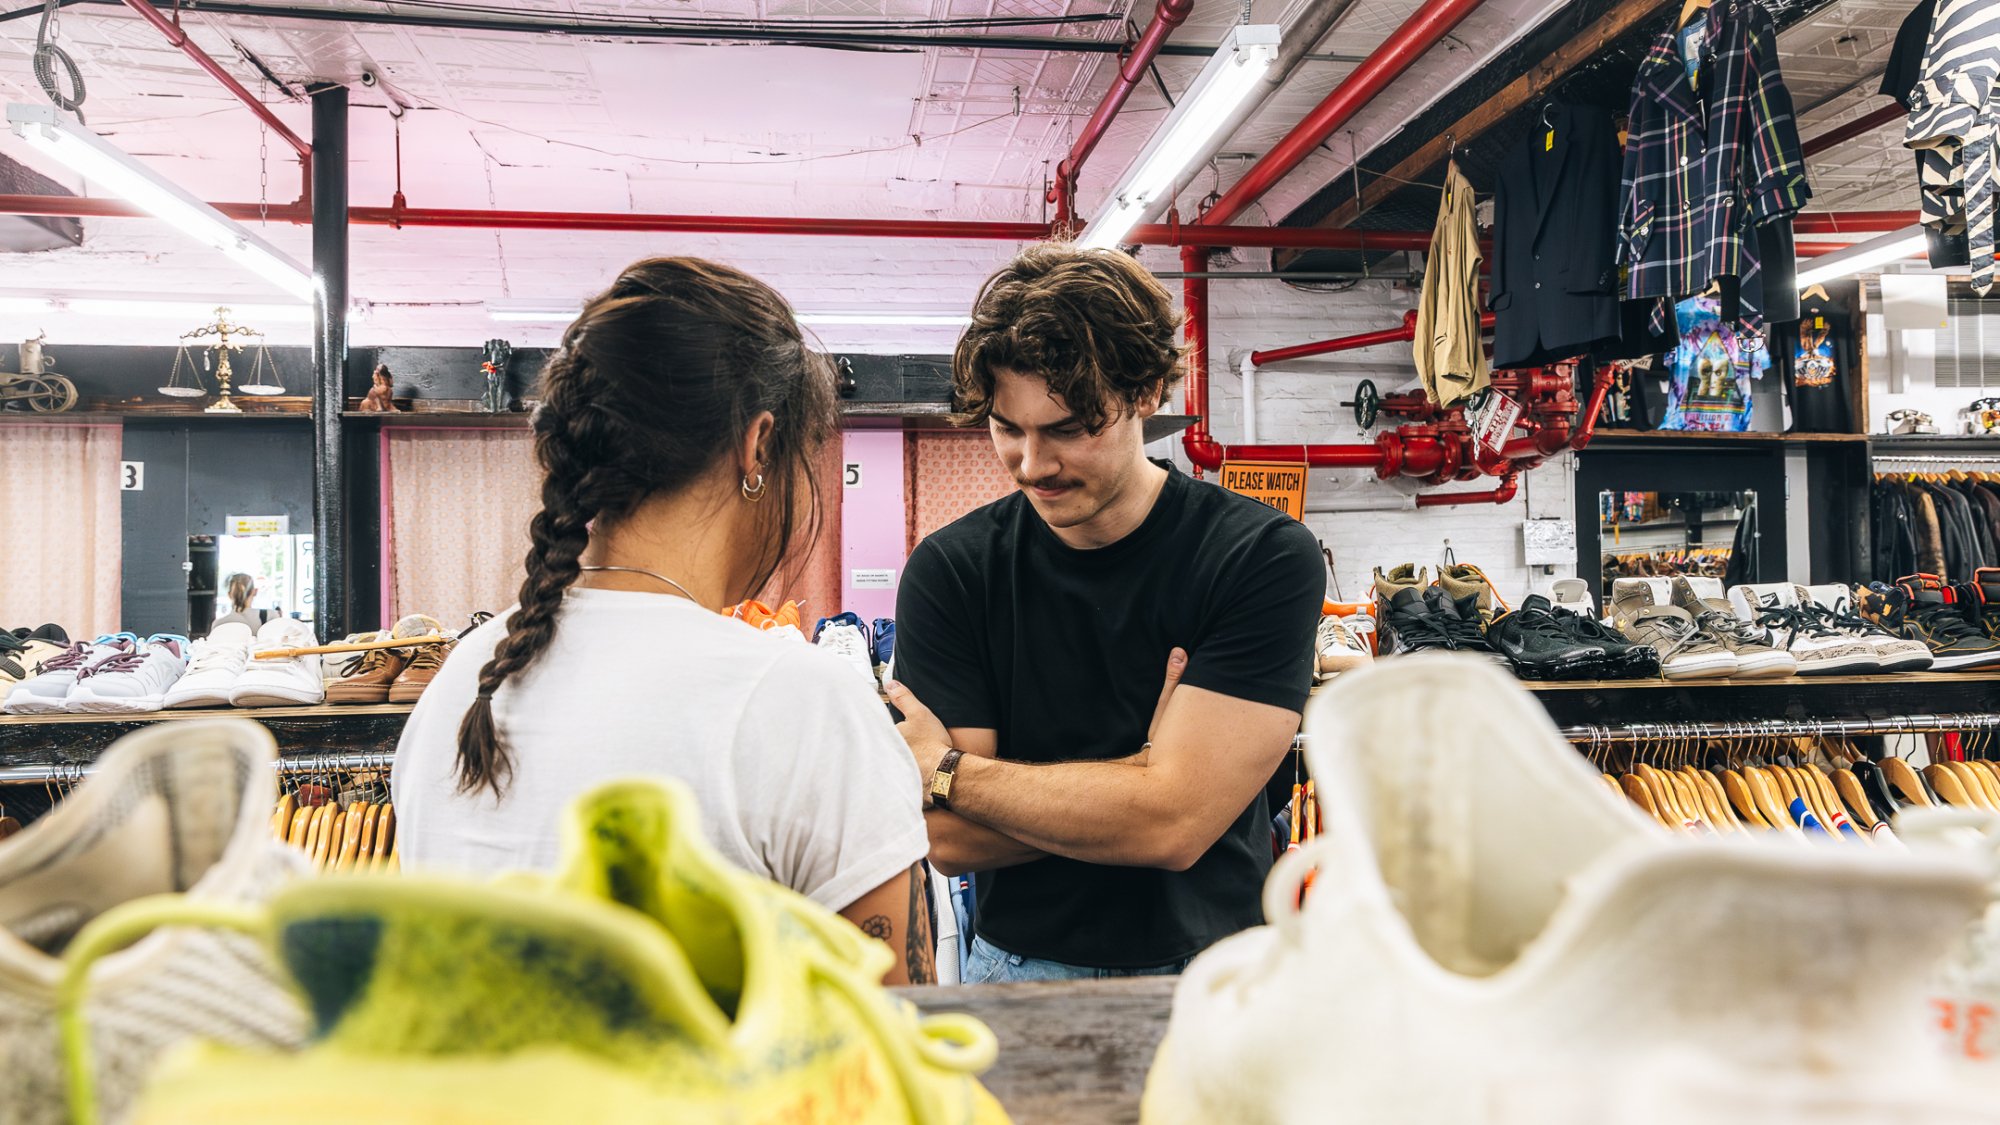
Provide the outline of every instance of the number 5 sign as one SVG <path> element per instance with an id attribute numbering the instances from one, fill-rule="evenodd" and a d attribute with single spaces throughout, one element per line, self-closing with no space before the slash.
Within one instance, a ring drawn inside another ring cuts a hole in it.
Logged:
<path id="1" fill-rule="evenodd" d="M 844 487 L 848 489 L 857 489 L 862 487 L 862 464 L 857 462 L 845 462 L 844 467 Z"/>

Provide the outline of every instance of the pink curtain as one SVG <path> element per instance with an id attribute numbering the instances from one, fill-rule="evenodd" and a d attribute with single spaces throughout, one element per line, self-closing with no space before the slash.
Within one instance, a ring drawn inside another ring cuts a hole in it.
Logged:
<path id="1" fill-rule="evenodd" d="M 0 425 L 0 534 L 0 622 L 9 627 L 59 624 L 74 638 L 88 638 L 120 628 L 122 559 L 120 473 L 123 428 L 117 425 Z"/>
<path id="2" fill-rule="evenodd" d="M 787 561 L 757 600 L 773 606 L 787 600 L 804 602 L 800 615 L 809 635 L 816 620 L 841 612 L 841 506 L 844 494 L 842 444 L 837 433 L 822 449 L 813 466 L 821 507 L 821 525 L 810 550 Z"/>
<path id="3" fill-rule="evenodd" d="M 914 432 L 907 436 L 905 454 L 905 495 L 908 514 L 908 548 L 913 549 L 923 538 L 976 509 L 1014 492 L 1018 485 L 1000 463 L 987 432 Z"/>
<path id="4" fill-rule="evenodd" d="M 531 434 L 527 430 L 386 428 L 387 457 L 385 480 L 391 592 L 384 624 L 411 613 L 430 614 L 452 630 L 462 628 L 473 610 L 498 612 L 515 603 L 525 572 L 529 522 L 539 509 L 540 472 L 533 459 Z"/>

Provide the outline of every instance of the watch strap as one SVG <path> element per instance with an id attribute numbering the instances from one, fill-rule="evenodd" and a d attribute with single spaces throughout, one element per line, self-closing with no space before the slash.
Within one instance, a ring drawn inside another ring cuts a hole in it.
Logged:
<path id="1" fill-rule="evenodd" d="M 949 809 L 951 793 L 956 773 L 963 751 L 955 747 L 946 751 L 929 779 L 928 789 L 932 804 L 937 808 Z"/>

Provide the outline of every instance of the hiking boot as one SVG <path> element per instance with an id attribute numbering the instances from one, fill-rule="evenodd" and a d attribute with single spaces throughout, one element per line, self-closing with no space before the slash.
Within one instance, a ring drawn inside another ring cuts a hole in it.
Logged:
<path id="1" fill-rule="evenodd" d="M 1436 581 L 1456 603 L 1463 604 L 1470 598 L 1476 611 L 1476 619 L 1483 628 L 1494 620 L 1494 603 L 1496 592 L 1491 582 L 1479 567 L 1469 564 L 1453 564 L 1440 569 Z"/>
<path id="2" fill-rule="evenodd" d="M 446 657 L 455 646 L 456 639 L 448 639 L 443 642 L 410 647 L 400 650 L 409 655 L 403 668 L 394 678 L 387 697 L 391 703 L 415 703 L 434 678 Z M 398 639 L 445 633 L 441 623 L 427 615 L 417 614 L 403 617 L 393 629 L 392 636 Z"/>
<path id="3" fill-rule="evenodd" d="M 1863 611 L 1880 626 L 1901 636 L 1923 642 L 1933 653 L 1935 672 L 1982 668 L 2000 664 L 2000 640 L 1990 637 L 1965 614 L 1966 607 L 1956 603 L 1954 590 L 1937 576 L 1920 574 L 1903 578 L 1895 585 L 1873 584 L 1864 598 Z"/>
<path id="4" fill-rule="evenodd" d="M 1429 584 L 1426 570 L 1406 562 L 1385 572 L 1379 568 L 1375 568 L 1373 581 L 1376 605 L 1376 616 L 1379 630 L 1389 616 L 1397 595 L 1407 590 L 1421 597 L 1422 589 Z"/>
<path id="5" fill-rule="evenodd" d="M 1691 612 L 1671 604 L 1670 581 L 1659 578 L 1621 578 L 1614 581 L 1611 600 L 1614 625 L 1631 641 L 1647 645 L 1655 651 L 1663 677 L 1670 680 L 1726 677 L 1734 674 L 1738 666 L 1734 653 L 1698 626 Z"/>
<path id="6" fill-rule="evenodd" d="M 1872 644 L 1856 636 L 1837 631 L 1823 619 L 1809 597 L 1803 596 L 1798 585 L 1783 582 L 1739 585 L 1730 589 L 1730 603 L 1739 618 L 1769 629 L 1773 640 L 1791 653 L 1798 662 L 1798 676 L 1832 674 L 1872 674 L 1883 669 L 1883 657 Z"/>
<path id="7" fill-rule="evenodd" d="M 1604 674 L 1610 662 L 1608 653 L 1603 647 L 1574 638 L 1553 615 L 1551 603 L 1542 595 L 1530 595 L 1519 608 L 1493 619 L 1486 629 L 1486 640 L 1507 658 L 1519 678 L 1534 680 L 1594 679 Z"/>
<path id="8" fill-rule="evenodd" d="M 1704 633 L 1730 651 L 1737 659 L 1736 678 L 1778 678 L 1795 674 L 1799 667 L 1798 660 L 1786 649 L 1776 644 L 1768 628 L 1740 618 L 1733 611 L 1721 579 L 1699 576 L 1677 576 L 1670 581 L 1671 603 L 1690 613 Z"/>
<path id="9" fill-rule="evenodd" d="M 325 699 L 328 704 L 363 704 L 387 702 L 393 684 L 408 664 L 410 649 L 374 649 L 344 655 L 333 665 L 337 677 L 327 682 Z M 391 637 L 378 631 L 352 635 L 346 639 L 351 643 L 365 643 Z"/>
<path id="10" fill-rule="evenodd" d="M 1551 612 L 1557 624 L 1571 640 L 1602 648 L 1606 655 L 1603 672 L 1606 678 L 1649 678 L 1659 676 L 1658 656 L 1650 646 L 1634 642 L 1587 612 L 1576 612 L 1556 603 Z"/>
<path id="11" fill-rule="evenodd" d="M 1371 663 L 1374 655 L 1367 638 L 1348 618 L 1326 614 L 1320 618 L 1316 627 L 1314 667 L 1314 681 L 1318 682 Z"/>
<path id="12" fill-rule="evenodd" d="M 1818 617 L 1823 625 L 1872 647 L 1876 652 L 1880 672 L 1920 671 L 1933 667 L 1934 658 L 1928 647 L 1921 642 L 1892 633 L 1857 613 L 1853 588 L 1841 583 L 1796 587 L 1801 604 Z"/>

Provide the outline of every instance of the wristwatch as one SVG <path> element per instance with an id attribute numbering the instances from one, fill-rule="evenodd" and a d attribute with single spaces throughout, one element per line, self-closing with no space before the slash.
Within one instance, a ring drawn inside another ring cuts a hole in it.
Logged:
<path id="1" fill-rule="evenodd" d="M 941 760 L 929 779 L 928 790 L 932 804 L 936 807 L 949 810 L 950 806 L 950 797 L 959 762 L 964 751 L 954 748 L 946 751 Z"/>

